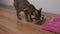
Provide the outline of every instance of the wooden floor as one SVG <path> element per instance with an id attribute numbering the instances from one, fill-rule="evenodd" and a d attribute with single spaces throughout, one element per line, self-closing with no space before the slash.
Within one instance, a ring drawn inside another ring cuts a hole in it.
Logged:
<path id="1" fill-rule="evenodd" d="M 40 25 L 38 25 L 31 23 L 26 23 L 23 19 L 23 21 L 17 19 L 16 14 L 16 13 L 15 9 L 8 8 L 0 7 L 0 34 L 55 34 L 52 32 L 46 31 L 42 29 Z"/>

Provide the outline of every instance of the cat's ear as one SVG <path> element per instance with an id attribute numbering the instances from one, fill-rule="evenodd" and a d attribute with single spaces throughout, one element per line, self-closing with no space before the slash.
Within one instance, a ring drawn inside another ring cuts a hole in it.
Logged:
<path id="1" fill-rule="evenodd" d="M 43 9 L 41 8 L 38 10 L 41 11 Z"/>

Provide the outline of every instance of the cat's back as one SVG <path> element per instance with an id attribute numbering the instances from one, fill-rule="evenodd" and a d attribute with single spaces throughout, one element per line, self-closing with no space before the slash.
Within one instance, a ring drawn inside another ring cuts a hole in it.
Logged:
<path id="1" fill-rule="evenodd" d="M 35 6 L 33 4 L 29 4 L 27 8 L 31 9 L 35 9 Z"/>

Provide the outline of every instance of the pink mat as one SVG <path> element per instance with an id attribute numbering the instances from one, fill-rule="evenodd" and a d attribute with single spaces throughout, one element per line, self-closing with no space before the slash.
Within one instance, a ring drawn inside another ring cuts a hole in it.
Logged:
<path id="1" fill-rule="evenodd" d="M 42 28 L 46 30 L 53 31 L 51 32 L 59 33 L 60 34 L 60 16 L 54 16 L 52 17 L 42 25 Z"/>

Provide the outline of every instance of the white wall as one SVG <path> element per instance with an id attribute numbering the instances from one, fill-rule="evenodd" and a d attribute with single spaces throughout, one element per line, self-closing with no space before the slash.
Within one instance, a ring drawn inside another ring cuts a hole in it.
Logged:
<path id="1" fill-rule="evenodd" d="M 44 13 L 45 12 L 57 14 L 60 14 L 60 0 L 27 0 L 31 3 L 34 4 L 37 9 L 42 8 L 43 8 Z"/>

